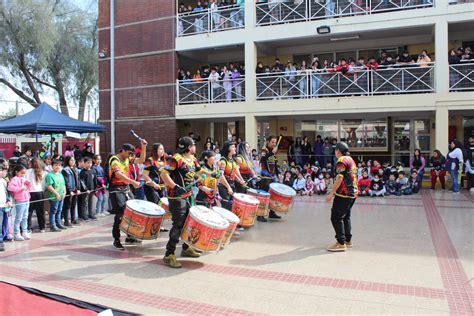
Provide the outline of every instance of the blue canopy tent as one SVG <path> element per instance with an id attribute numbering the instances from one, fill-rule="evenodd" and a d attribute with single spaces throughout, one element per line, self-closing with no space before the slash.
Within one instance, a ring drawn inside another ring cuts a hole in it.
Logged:
<path id="1" fill-rule="evenodd" d="M 91 132 L 104 132 L 105 128 L 103 125 L 86 122 L 74 119 L 59 112 L 46 103 L 41 103 L 37 108 L 21 116 L 5 120 L 0 122 L 0 132 L 3 133 L 10 134 L 25 133 L 46 134 L 70 132 L 82 133 Z"/>
<path id="2" fill-rule="evenodd" d="M 0 133 L 13 134 L 25 134 L 29 133 L 36 134 L 36 142 L 38 142 L 38 134 L 51 134 L 51 143 L 53 139 L 52 134 L 69 132 L 82 133 L 104 132 L 105 128 L 103 125 L 86 122 L 74 119 L 57 111 L 46 103 L 41 103 L 37 108 L 23 115 L 5 120 L 0 122 Z"/>

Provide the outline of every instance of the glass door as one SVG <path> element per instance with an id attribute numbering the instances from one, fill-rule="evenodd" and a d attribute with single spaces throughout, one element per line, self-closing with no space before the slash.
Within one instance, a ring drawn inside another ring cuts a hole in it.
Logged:
<path id="1" fill-rule="evenodd" d="M 393 162 L 394 164 L 400 161 L 404 167 L 409 166 L 409 162 L 411 153 L 411 147 L 412 145 L 410 140 L 412 139 L 411 132 L 411 120 L 407 119 L 408 120 L 393 120 L 393 143 Z"/>

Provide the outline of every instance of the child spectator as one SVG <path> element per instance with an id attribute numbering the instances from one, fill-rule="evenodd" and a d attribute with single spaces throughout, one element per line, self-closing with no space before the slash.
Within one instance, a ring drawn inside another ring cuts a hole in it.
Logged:
<path id="1" fill-rule="evenodd" d="M 379 179 L 385 183 L 388 179 L 388 176 L 386 176 L 385 170 L 386 169 L 382 168 L 378 170 L 378 173 Z"/>
<path id="2" fill-rule="evenodd" d="M 279 173 L 283 174 L 287 172 L 288 170 L 289 172 L 289 166 L 287 160 L 283 160 L 283 162 L 280 168 L 281 172 Z"/>
<path id="3" fill-rule="evenodd" d="M 294 180 L 293 184 L 293 188 L 298 194 L 302 195 L 302 193 L 304 190 L 305 184 L 305 180 L 302 173 L 298 173 L 297 179 Z"/>
<path id="4" fill-rule="evenodd" d="M 388 180 L 386 183 L 386 195 L 392 195 L 401 196 L 400 185 L 401 184 L 397 183 L 395 174 L 393 173 L 391 174 L 390 175 Z"/>
<path id="5" fill-rule="evenodd" d="M 81 204 L 82 208 L 80 210 L 80 216 L 84 221 L 93 220 L 97 220 L 96 214 L 93 208 L 93 198 L 94 196 L 93 191 L 97 188 L 99 188 L 99 183 L 97 177 L 95 173 L 92 169 L 92 159 L 88 157 L 84 157 L 84 168 L 79 175 L 79 179 L 81 195 L 79 196 L 79 200 L 82 200 Z"/>
<path id="6" fill-rule="evenodd" d="M 370 185 L 371 185 L 371 181 L 369 177 L 368 172 L 365 168 L 362 173 L 362 177 L 358 180 L 359 194 L 361 196 L 365 196 L 369 195 Z"/>
<path id="7" fill-rule="evenodd" d="M 61 217 L 66 191 L 65 182 L 64 177 L 60 171 L 61 167 L 61 161 L 55 160 L 52 163 L 52 172 L 48 173 L 46 177 L 46 183 L 48 191 L 47 196 L 50 200 L 50 211 L 49 215 L 50 229 L 51 232 L 58 232 L 62 230 L 66 230 L 67 228 L 61 224 Z"/>
<path id="8" fill-rule="evenodd" d="M 94 193 L 97 198 L 96 207 L 96 212 L 97 216 L 105 216 L 106 214 L 107 199 L 106 198 L 106 191 L 105 189 L 107 184 L 106 179 L 105 171 L 101 165 L 101 155 L 96 154 L 93 159 L 94 164 L 93 169 L 97 177 L 98 183 L 101 188 Z"/>
<path id="9" fill-rule="evenodd" d="M 375 173 L 374 178 L 371 182 L 369 191 L 369 195 L 372 197 L 377 196 L 381 196 L 383 197 L 386 192 L 385 185 L 382 179 L 381 180 L 378 173 L 379 172 Z"/>
<path id="10" fill-rule="evenodd" d="M 310 175 L 307 175 L 305 183 L 304 192 L 303 190 L 302 195 L 307 195 L 312 196 L 314 189 L 314 184 Z"/>
<path id="11" fill-rule="evenodd" d="M 287 171 L 284 176 L 283 183 L 284 184 L 288 186 L 292 187 L 294 181 L 292 175 L 293 174 L 289 171 Z"/>
<path id="12" fill-rule="evenodd" d="M 76 209 L 78 197 L 80 193 L 79 186 L 79 176 L 75 164 L 75 159 L 72 155 L 65 158 L 65 166 L 61 171 L 63 176 L 65 180 L 66 192 L 66 196 L 64 200 L 63 210 L 64 226 L 69 227 L 73 227 L 72 224 L 79 225 L 79 223 L 76 218 Z"/>
<path id="13" fill-rule="evenodd" d="M 419 179 L 418 172 L 415 170 L 413 170 L 411 176 L 411 177 L 408 183 L 413 194 L 415 194 L 419 192 L 421 185 L 421 180 Z"/>
<path id="14" fill-rule="evenodd" d="M 32 158 L 32 168 L 28 169 L 26 173 L 26 178 L 32 185 L 30 189 L 30 201 L 27 224 L 29 233 L 32 229 L 32 219 L 33 213 L 35 210 L 37 219 L 40 232 L 45 233 L 45 219 L 44 200 L 45 180 L 46 174 L 43 162 L 38 158 Z"/>
<path id="15" fill-rule="evenodd" d="M 327 189 L 325 181 L 323 174 L 319 174 L 314 180 L 314 188 L 315 192 L 319 195 L 323 194 L 323 195 L 327 193 Z"/>
<path id="16" fill-rule="evenodd" d="M 435 150 L 433 155 L 430 159 L 431 175 L 431 189 L 434 190 L 436 185 L 437 179 L 438 178 L 439 178 L 443 191 L 445 188 L 445 180 L 446 172 L 445 168 L 446 160 L 439 150 Z"/>
<path id="17" fill-rule="evenodd" d="M 324 176 L 325 177 L 324 181 L 325 180 L 326 191 L 329 192 L 332 190 L 333 186 L 333 179 L 330 172 L 326 172 Z M 324 173 L 324 168 L 323 171 Z"/>
<path id="18" fill-rule="evenodd" d="M 52 172 L 52 167 L 51 162 L 52 164 L 52 159 L 50 155 L 49 155 L 45 157 L 43 161 L 44 161 L 45 167 L 45 171 L 49 173 L 50 172 Z"/>
<path id="19" fill-rule="evenodd" d="M 400 191 L 402 194 L 403 195 L 411 195 L 412 193 L 411 189 L 408 183 L 408 179 L 405 176 L 405 175 L 404 171 L 401 171 L 400 170 L 398 179 L 396 180 L 400 187 Z"/>
<path id="20" fill-rule="evenodd" d="M 358 164 L 358 168 L 357 179 L 361 179 L 362 178 L 362 174 L 364 170 L 363 166 L 362 168 L 362 164 L 360 161 Z"/>
<path id="21" fill-rule="evenodd" d="M 378 170 L 382 168 L 381 167 L 380 163 L 376 160 L 374 160 L 373 163 L 370 168 L 370 173 L 374 178 L 375 174 L 378 174 Z"/>
<path id="22" fill-rule="evenodd" d="M 7 188 L 8 185 L 5 179 L 7 175 L 8 168 L 3 162 L 0 166 L 0 233 L 3 225 L 4 220 L 8 225 L 8 212 L 11 207 L 11 203 Z M 3 237 L 1 233 L 0 236 L 0 252 L 5 250 L 4 247 Z"/>
<path id="23" fill-rule="evenodd" d="M 13 177 L 8 185 L 8 190 L 12 193 L 15 204 L 15 208 L 14 231 L 14 241 L 20 241 L 29 240 L 30 237 L 27 231 L 27 224 L 28 214 L 30 195 L 29 191 L 31 187 L 31 182 L 25 179 L 26 172 L 26 168 L 22 165 L 17 165 L 14 169 L 15 176 Z M 21 227 L 22 234 L 20 234 L 20 225 Z"/>

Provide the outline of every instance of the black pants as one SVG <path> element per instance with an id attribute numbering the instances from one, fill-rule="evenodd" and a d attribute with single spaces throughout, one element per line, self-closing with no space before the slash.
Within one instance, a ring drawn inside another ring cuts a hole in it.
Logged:
<path id="1" fill-rule="evenodd" d="M 219 194 L 220 195 L 222 199 L 221 201 L 222 207 L 228 210 L 231 210 L 233 202 L 232 197 L 228 192 L 226 187 L 223 185 L 219 184 L 218 186 Z M 234 183 L 229 182 L 229 184 L 231 187 L 234 192 L 234 190 L 235 188 Z"/>
<path id="2" fill-rule="evenodd" d="M 469 189 L 472 188 L 474 188 L 474 174 L 472 174 L 468 173 L 467 175 L 469 182 L 468 180 L 469 184 Z"/>
<path id="3" fill-rule="evenodd" d="M 182 230 L 184 226 L 186 220 L 189 213 L 190 206 L 185 199 L 169 199 L 169 208 L 172 215 L 172 227 L 169 234 L 169 240 L 166 246 L 166 252 L 165 256 L 175 253 L 176 246 L 179 242 Z M 185 250 L 189 247 L 187 244 L 183 244 L 182 248 Z"/>
<path id="4" fill-rule="evenodd" d="M 66 197 L 65 197 L 63 209 L 63 213 L 64 223 L 67 224 L 75 221 L 76 220 L 75 215 L 75 211 L 77 204 L 77 195 L 71 196 L 70 197 L 71 192 L 68 192 Z M 69 217 L 70 214 L 70 219 Z"/>
<path id="5" fill-rule="evenodd" d="M 44 208 L 44 201 L 38 202 L 34 202 L 36 201 L 44 199 L 44 193 L 42 192 L 31 192 L 30 195 L 31 195 L 29 208 L 28 215 L 28 220 L 27 222 L 28 226 L 28 230 L 31 230 L 32 226 L 32 216 L 34 211 L 36 211 L 37 218 L 38 224 L 40 230 L 44 230 L 45 229 Z"/>
<path id="6" fill-rule="evenodd" d="M 86 220 L 86 219 L 95 217 L 95 210 L 93 207 L 93 203 L 94 193 L 88 193 L 82 192 L 82 193 L 79 197 L 79 202 L 78 202 L 80 206 L 79 210 L 80 210 L 79 216 L 83 219 Z"/>
<path id="7" fill-rule="evenodd" d="M 120 226 L 126 205 L 127 200 L 134 198 L 132 193 L 128 190 L 128 186 L 121 187 L 110 187 L 109 192 L 109 197 L 111 204 L 112 208 L 109 213 L 115 214 L 113 226 L 112 231 L 112 235 L 115 241 L 120 239 Z"/>
<path id="8" fill-rule="evenodd" d="M 350 242 L 352 237 L 351 232 L 351 209 L 354 204 L 355 199 L 350 198 L 346 198 L 335 196 L 332 207 L 331 212 L 331 221 L 336 234 L 335 237 L 339 243 L 344 244 L 344 242 Z"/>
<path id="9" fill-rule="evenodd" d="M 144 185 L 144 191 L 146 199 L 147 200 L 150 202 L 157 204 L 158 204 L 160 200 L 164 195 L 162 190 L 157 190 L 152 187 Z"/>
<path id="10" fill-rule="evenodd" d="M 273 183 L 273 179 L 267 178 L 262 178 L 258 183 L 258 188 L 267 192 L 269 192 L 271 182 L 272 183 Z M 276 214 L 273 209 L 272 211 L 270 208 L 269 212 L 269 216 L 271 214 Z"/>

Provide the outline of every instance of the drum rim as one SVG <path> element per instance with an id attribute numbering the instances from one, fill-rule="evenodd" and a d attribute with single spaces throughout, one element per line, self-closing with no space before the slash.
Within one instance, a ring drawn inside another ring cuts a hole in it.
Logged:
<path id="1" fill-rule="evenodd" d="M 277 191 L 273 189 L 273 191 L 281 195 L 289 197 L 293 197 L 296 196 L 296 191 L 292 188 L 286 185 L 279 183 L 271 183 L 270 186 L 270 190 L 272 190 L 272 184 L 275 188 L 276 185 L 280 186 L 284 186 L 289 188 L 293 191 L 292 192 L 291 194 L 287 194 Z"/>
<path id="2" fill-rule="evenodd" d="M 258 196 L 270 196 L 270 193 L 264 190 L 259 189 L 255 189 L 251 188 L 252 189 L 248 189 L 247 192 L 251 192 L 254 193 Z"/>
<path id="3" fill-rule="evenodd" d="M 192 206 L 189 211 L 189 216 L 196 221 L 205 226 L 210 226 L 211 228 L 222 229 L 224 230 L 228 228 L 230 224 L 228 220 L 217 213 L 215 212 L 212 214 L 216 214 L 220 216 L 223 220 L 223 224 L 227 224 L 224 226 L 217 226 L 216 224 L 212 223 L 206 222 L 197 217 L 193 216 L 192 209 L 195 209 L 204 208 L 212 211 L 212 209 L 210 209 L 204 206 L 200 205 L 195 205 L 197 206 Z"/>
<path id="4" fill-rule="evenodd" d="M 166 212 L 162 207 L 154 203 L 147 201 L 135 199 L 134 200 L 130 200 L 126 202 L 126 208 L 129 208 L 130 210 L 140 214 L 148 216 L 157 217 L 163 216 Z M 144 213 L 131 207 L 129 207 L 128 203 L 132 201 L 139 201 L 144 202 L 148 204 L 149 203 L 155 207 L 156 207 L 158 211 L 163 212 L 160 214 L 150 214 Z"/>
<path id="5" fill-rule="evenodd" d="M 240 218 L 234 213 L 224 208 L 215 206 L 211 209 L 216 212 L 230 222 L 232 219 L 232 223 L 236 223 L 239 224 L 240 222 Z M 228 214 L 230 218 L 230 219 L 228 218 L 224 215 L 220 213 L 220 211 L 214 209 L 217 209 L 227 211 L 223 214 Z"/>
<path id="6" fill-rule="evenodd" d="M 234 201 L 236 201 L 247 202 L 247 201 L 240 199 L 236 199 L 236 196 L 238 196 L 242 195 L 249 198 L 253 200 L 258 203 L 251 203 L 254 204 L 259 204 L 260 202 L 256 197 L 248 194 L 240 193 L 235 193 L 233 196 Z"/>

